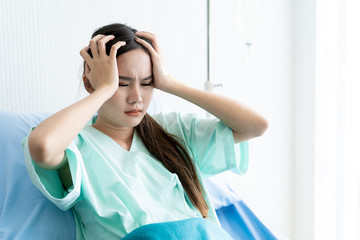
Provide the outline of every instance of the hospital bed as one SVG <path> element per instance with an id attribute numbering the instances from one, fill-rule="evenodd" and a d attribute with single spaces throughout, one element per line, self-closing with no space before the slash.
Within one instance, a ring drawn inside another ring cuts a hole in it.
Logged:
<path id="1" fill-rule="evenodd" d="M 31 127 L 38 125 L 42 121 L 52 114 L 50 113 L 17 113 L 9 111 L 0 111 L 0 239 L 11 239 L 24 240 L 35 239 L 39 240 L 46 239 L 64 239 L 68 240 L 75 239 L 75 222 L 71 211 L 63 211 L 58 208 L 41 194 L 39 190 L 33 185 L 26 170 L 21 141 L 26 135 Z M 206 185 L 215 208 L 217 215 L 222 226 L 233 239 L 282 239 L 261 222 L 252 211 L 230 186 L 218 176 L 215 176 L 206 180 Z"/>

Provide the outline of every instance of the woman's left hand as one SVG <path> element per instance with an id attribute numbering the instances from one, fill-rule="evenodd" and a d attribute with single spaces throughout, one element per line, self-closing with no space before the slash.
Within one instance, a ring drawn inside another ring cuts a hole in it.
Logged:
<path id="1" fill-rule="evenodd" d="M 168 82 L 169 83 L 174 80 L 173 79 L 165 73 L 164 68 L 162 62 L 162 58 L 158 42 L 155 34 L 143 31 L 140 31 L 136 32 L 137 37 L 135 39 L 138 43 L 142 44 L 150 53 L 153 66 L 154 87 L 159 89 L 165 91 L 168 86 Z M 143 37 L 151 41 L 152 45 L 150 44 L 146 41 L 138 37 Z"/>
<path id="2" fill-rule="evenodd" d="M 162 60 L 159 49 L 158 43 L 154 34 L 141 31 L 135 35 L 149 39 L 152 43 L 153 47 L 147 42 L 139 38 L 136 38 L 137 41 L 149 50 L 153 64 L 154 86 L 159 89 L 186 100 L 204 109 L 221 120 L 233 130 L 234 142 L 237 143 L 245 141 L 258 136 L 262 135 L 268 126 L 267 120 L 253 111 L 234 100 L 218 94 L 208 92 L 187 86 L 165 74 L 162 65 Z"/>

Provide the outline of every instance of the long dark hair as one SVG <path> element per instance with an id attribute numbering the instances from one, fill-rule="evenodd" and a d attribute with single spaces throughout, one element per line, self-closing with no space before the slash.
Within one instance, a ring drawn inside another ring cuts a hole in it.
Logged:
<path id="1" fill-rule="evenodd" d="M 184 147 L 177 137 L 165 131 L 150 115 L 146 114 L 138 126 L 135 127 L 136 132 L 150 153 L 166 167 L 169 171 L 178 175 L 182 185 L 194 206 L 197 208 L 205 219 L 208 215 L 208 210 L 209 208 L 204 198 L 205 192 L 198 178 L 193 161 Z M 117 52 L 116 57 L 122 54 L 135 49 L 142 48 L 149 54 L 148 50 L 140 44 L 134 40 L 136 35 L 137 30 L 123 24 L 116 23 L 104 26 L 95 31 L 92 36 L 93 37 L 99 34 L 108 35 L 114 35 L 116 38 L 106 43 L 106 52 L 109 56 L 110 50 L 112 45 L 119 41 L 126 41 L 126 45 L 121 47 Z M 143 38 L 143 39 L 151 44 L 150 40 Z M 90 57 L 92 56 L 90 48 L 89 50 Z"/>

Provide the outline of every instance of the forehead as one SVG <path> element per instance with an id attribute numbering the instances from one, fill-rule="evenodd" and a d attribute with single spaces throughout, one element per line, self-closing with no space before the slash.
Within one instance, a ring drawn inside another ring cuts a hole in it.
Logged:
<path id="1" fill-rule="evenodd" d="M 125 53 L 117 57 L 117 63 L 119 74 L 120 75 L 133 76 L 150 74 L 152 73 L 151 66 L 152 68 L 151 60 L 149 54 L 145 52 L 142 48 L 137 48 L 139 49 L 132 50 Z"/>

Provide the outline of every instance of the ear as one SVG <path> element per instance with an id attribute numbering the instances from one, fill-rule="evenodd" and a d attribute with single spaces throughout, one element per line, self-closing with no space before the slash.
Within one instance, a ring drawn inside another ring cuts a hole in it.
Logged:
<path id="1" fill-rule="evenodd" d="M 89 80 L 85 75 L 85 74 L 82 75 L 84 86 L 87 92 L 91 94 L 92 92 L 93 94 L 94 90 Z"/>

